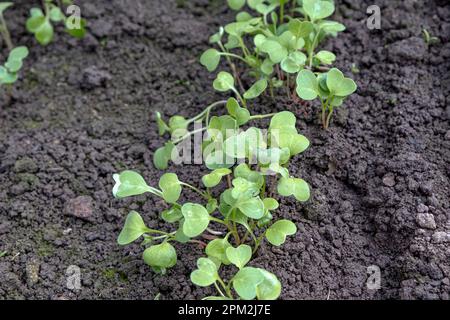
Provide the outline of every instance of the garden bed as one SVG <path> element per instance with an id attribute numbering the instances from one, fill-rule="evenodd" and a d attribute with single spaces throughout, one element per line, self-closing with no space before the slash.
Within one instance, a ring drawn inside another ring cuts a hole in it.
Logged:
<path id="1" fill-rule="evenodd" d="M 10 26 L 14 41 L 31 47 L 24 77 L 15 88 L 13 104 L 6 105 L 0 100 L 0 249 L 7 252 L 0 260 L 0 299 L 200 299 L 212 291 L 194 286 L 188 278 L 203 250 L 193 245 L 177 245 L 180 260 L 165 276 L 157 275 L 142 261 L 140 246 L 119 247 L 115 242 L 129 209 L 140 212 L 150 227 L 156 227 L 159 212 L 166 208 L 164 203 L 150 196 L 115 201 L 111 194 L 114 173 L 126 169 L 138 170 L 150 184 L 156 185 L 162 173 L 153 167 L 152 154 L 163 142 L 155 127 L 154 110 L 168 116 L 179 114 L 191 117 L 212 102 L 226 97 L 215 93 L 211 85 L 214 75 L 207 72 L 197 60 L 208 45 L 208 38 L 217 28 L 233 19 L 233 13 L 220 1 L 137 1 L 114 0 L 81 3 L 82 13 L 89 22 L 89 34 L 80 42 L 59 33 L 57 41 L 41 48 L 24 29 L 23 20 L 30 6 L 28 1 L 20 1 L 10 13 Z M 318 120 L 319 105 L 296 105 L 281 95 L 274 101 L 268 97 L 260 98 L 250 105 L 251 110 L 266 113 L 287 110 L 297 114 L 299 131 L 311 140 L 311 148 L 291 161 L 290 172 L 310 182 L 313 195 L 308 203 L 300 204 L 288 198 L 281 199 L 278 215 L 296 222 L 299 231 L 280 248 L 262 246 L 252 263 L 275 273 L 283 284 L 281 299 L 450 299 L 450 128 L 449 124 L 450 8 L 445 1 L 346 1 L 337 1 L 336 19 L 348 27 L 338 38 L 327 41 L 325 47 L 337 53 L 337 66 L 356 81 L 358 89 L 338 112 L 328 131 L 323 130 Z M 366 26 L 366 8 L 374 2 L 382 8 L 382 30 L 369 30 Z M 198 184 L 204 171 L 202 166 L 170 167 L 182 180 Z M 71 264 L 81 268 L 81 290 L 68 290 L 66 270 Z M 374 265 L 381 269 L 381 290 L 367 290 L 368 267 Z M 441 38 L 441 42 L 429 47 L 422 39 L 422 28 Z M 185 199 L 196 199 L 194 194 L 183 192 Z M 352 63 L 360 70 L 352 75 Z"/>

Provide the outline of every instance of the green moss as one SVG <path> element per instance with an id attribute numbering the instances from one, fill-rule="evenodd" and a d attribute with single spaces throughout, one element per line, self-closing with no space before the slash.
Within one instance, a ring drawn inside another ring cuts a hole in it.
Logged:
<path id="1" fill-rule="evenodd" d="M 102 274 L 104 278 L 105 278 L 108 280 L 116 279 L 116 276 L 120 281 L 124 282 L 127 282 L 128 280 L 127 276 L 123 271 L 115 269 L 116 268 L 108 268 L 104 270 L 103 270 Z"/>

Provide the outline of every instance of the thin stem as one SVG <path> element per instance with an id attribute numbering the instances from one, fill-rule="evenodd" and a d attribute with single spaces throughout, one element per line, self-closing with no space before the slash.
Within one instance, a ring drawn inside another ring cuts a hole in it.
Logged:
<path id="1" fill-rule="evenodd" d="M 199 194 L 203 197 L 207 199 L 209 199 L 209 197 L 207 193 L 205 192 L 203 192 L 197 188 L 187 183 L 181 182 L 180 181 L 180 185 L 185 186 L 191 189 Z"/>
<path id="2" fill-rule="evenodd" d="M 229 53 L 227 49 L 224 46 L 220 40 L 218 43 L 218 44 L 223 53 L 227 53 L 224 55 L 236 79 L 241 90 L 241 91 L 245 91 L 241 80 L 235 64 L 231 61 L 230 56 L 227 54 Z"/>
<path id="3" fill-rule="evenodd" d="M 277 113 L 270 113 L 272 114 L 259 115 L 255 115 L 250 117 L 250 120 L 261 119 L 272 117 Z"/>
<path id="4" fill-rule="evenodd" d="M 223 220 L 210 216 L 210 221 L 213 221 L 224 225 L 228 227 L 229 227 L 228 224 L 223 221 Z"/>
<path id="5" fill-rule="evenodd" d="M 285 0 L 281 0 L 280 3 L 280 24 L 283 24 L 284 20 L 284 14 L 285 4 Z"/>
<path id="6" fill-rule="evenodd" d="M 177 144 L 188 138 L 193 135 L 197 133 L 202 132 L 208 129 L 205 126 L 205 128 L 202 128 L 194 130 L 189 132 L 183 136 L 173 141 L 172 140 L 173 144 Z"/>
<path id="7" fill-rule="evenodd" d="M 226 104 L 228 102 L 224 100 L 220 100 L 222 101 L 218 101 L 208 106 L 199 114 L 193 118 L 189 120 L 188 119 L 188 124 L 189 124 L 198 120 L 199 120 L 204 117 L 207 112 L 213 108 L 217 106 L 222 104 Z"/>
<path id="8" fill-rule="evenodd" d="M 218 282 L 214 282 L 214 285 L 216 289 L 222 297 L 226 297 L 221 290 L 217 283 Z"/>
<path id="9" fill-rule="evenodd" d="M 226 293 L 229 298 L 233 299 L 233 296 L 232 296 L 230 288 L 227 286 L 225 284 L 221 278 L 220 279 L 220 275 L 217 280 L 226 292 Z"/>
<path id="10" fill-rule="evenodd" d="M 243 98 L 236 88 L 232 88 L 232 90 L 236 95 L 238 98 L 242 103 L 244 107 L 248 107 L 247 106 L 245 99 L 243 99 Z"/>
<path id="11" fill-rule="evenodd" d="M 246 63 L 247 65 L 247 61 L 245 59 L 238 55 L 231 53 L 226 52 L 222 52 L 219 54 L 224 56 L 231 57 L 232 57 L 240 60 Z"/>
<path id="12" fill-rule="evenodd" d="M 2 14 L 0 14 L 0 18 L 1 32 L 7 47 L 10 52 L 13 48 L 13 45 L 9 31 L 5 20 Z"/>
<path id="13" fill-rule="evenodd" d="M 329 111 L 326 121 L 325 125 L 325 129 L 328 129 L 332 115 L 333 115 L 334 110 L 333 106 L 329 106 Z"/>
<path id="14" fill-rule="evenodd" d="M 153 233 L 165 235 L 161 238 L 163 238 L 174 235 L 177 232 L 174 232 L 170 233 L 158 230 L 147 228 L 146 229 L 146 233 Z"/>

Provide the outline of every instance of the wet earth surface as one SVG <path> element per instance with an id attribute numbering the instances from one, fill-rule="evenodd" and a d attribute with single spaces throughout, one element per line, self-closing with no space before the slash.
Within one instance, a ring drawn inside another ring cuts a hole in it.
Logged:
<path id="1" fill-rule="evenodd" d="M 32 4 L 22 0 L 7 15 L 14 41 L 32 48 L 21 79 L 15 88 L 13 102 L 6 106 L 4 91 L 0 96 L 0 251 L 7 251 L 0 259 L 0 299 L 190 299 L 199 299 L 213 292 L 194 286 L 188 278 L 202 250 L 194 245 L 177 245 L 179 262 L 164 276 L 156 275 L 142 262 L 140 246 L 119 247 L 115 241 L 129 210 L 139 210 L 149 227 L 165 226 L 156 218 L 166 206 L 159 199 L 146 196 L 123 200 L 114 200 L 111 193 L 114 182 L 111 175 L 124 169 L 136 169 L 154 186 L 161 175 L 152 165 L 153 152 L 165 141 L 158 136 L 153 115 L 157 109 L 166 117 L 178 114 L 188 117 L 197 114 L 209 103 L 225 98 L 212 90 L 213 77 L 198 62 L 198 57 L 208 46 L 208 38 L 220 26 L 232 20 L 234 16 L 221 1 L 159 1 L 137 0 L 131 5 L 125 0 L 78 2 L 89 23 L 89 34 L 81 41 L 72 40 L 59 29 L 53 43 L 41 48 L 24 29 L 24 20 Z M 337 113 L 329 130 L 324 132 L 318 120 L 319 107 L 294 104 L 280 94 L 276 101 L 266 98 L 255 101 L 250 108 L 256 113 L 289 110 L 297 114 L 299 130 L 312 141 L 309 150 L 293 159 L 290 166 L 291 173 L 308 181 L 313 189 L 311 200 L 304 205 L 283 197 L 277 216 L 294 220 L 299 232 L 279 248 L 263 246 L 251 264 L 267 268 L 278 276 L 283 286 L 281 299 L 449 299 L 450 289 L 450 41 L 450 7 L 447 1 L 341 0 L 334 18 L 348 27 L 338 38 L 328 40 L 322 47 L 337 53 L 337 66 L 357 82 L 358 90 Z M 202 166 L 170 167 L 183 180 L 197 185 L 205 171 Z M 366 8 L 373 3 L 381 7 L 382 21 L 381 30 L 368 30 Z M 70 289 L 66 284 L 75 267 L 81 270 L 81 290 Z M 367 289 L 371 271 L 380 269 L 381 289 Z M 429 46 L 422 39 L 423 28 L 440 38 L 440 43 Z M 195 200 L 195 195 L 187 192 L 182 197 Z"/>

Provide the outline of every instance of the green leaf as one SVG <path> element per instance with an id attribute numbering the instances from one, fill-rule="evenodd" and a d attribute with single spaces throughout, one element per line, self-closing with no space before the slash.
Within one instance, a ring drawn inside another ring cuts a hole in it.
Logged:
<path id="1" fill-rule="evenodd" d="M 87 23 L 86 20 L 81 18 L 79 22 L 79 27 L 74 19 L 78 19 L 78 17 L 68 17 L 65 22 L 66 30 L 66 32 L 70 35 L 75 38 L 80 39 L 84 38 L 84 37 L 86 33 L 86 27 Z"/>
<path id="2" fill-rule="evenodd" d="M 271 131 L 271 147 L 277 147 L 281 149 L 288 148 L 290 152 L 290 156 L 292 157 L 296 155 L 305 151 L 309 147 L 310 143 L 308 139 L 291 128 L 282 128 L 275 131 Z"/>
<path id="3" fill-rule="evenodd" d="M 65 19 L 65 16 L 61 10 L 58 6 L 53 6 L 50 10 L 49 16 L 50 20 L 54 21 L 55 22 L 59 22 Z"/>
<path id="4" fill-rule="evenodd" d="M 169 142 L 165 144 L 165 146 L 158 148 L 155 152 L 153 158 L 154 167 L 160 170 L 164 170 L 168 168 L 168 163 L 171 159 L 172 152 L 175 147 L 173 143 Z"/>
<path id="5" fill-rule="evenodd" d="M 251 86 L 244 94 L 244 98 L 250 100 L 250 99 L 254 99 L 261 95 L 266 89 L 268 84 L 266 79 L 260 79 Z"/>
<path id="6" fill-rule="evenodd" d="M 296 119 L 295 115 L 291 112 L 287 111 L 281 111 L 283 112 L 279 112 L 272 117 L 271 119 L 269 128 L 271 131 L 276 129 L 289 128 L 294 128 L 295 130 L 296 123 Z"/>
<path id="7" fill-rule="evenodd" d="M 213 85 L 214 89 L 220 92 L 224 92 L 235 89 L 234 88 L 234 80 L 233 76 L 229 73 L 224 71 L 220 71 L 213 83 Z"/>
<path id="8" fill-rule="evenodd" d="M 237 204 L 237 208 L 246 216 L 253 219 L 259 219 L 263 217 L 264 215 L 264 205 L 262 201 L 259 197 L 255 197 L 253 198 L 252 198 L 240 201 Z"/>
<path id="9" fill-rule="evenodd" d="M 117 241 L 119 245 L 126 245 L 133 242 L 146 233 L 150 230 L 146 227 L 142 218 L 139 213 L 135 211 L 131 211 L 128 215 L 126 219 L 125 224 L 119 236 Z"/>
<path id="10" fill-rule="evenodd" d="M 201 55 L 200 62 L 203 66 L 205 66 L 209 72 L 212 72 L 217 69 L 218 65 L 219 65 L 221 56 L 219 51 L 215 49 L 212 48 L 207 50 Z"/>
<path id="11" fill-rule="evenodd" d="M 232 281 L 233 287 L 236 292 L 242 299 L 247 300 L 251 300 L 255 298 L 257 294 L 257 286 L 265 280 L 264 276 L 260 270 L 261 269 L 250 267 L 244 267 L 233 277 Z"/>
<path id="12" fill-rule="evenodd" d="M 301 52 L 297 51 L 296 51 L 294 52 L 293 52 L 281 62 L 281 66 L 282 70 L 288 73 L 296 73 L 300 71 L 304 66 L 307 58 L 305 54 Z"/>
<path id="13" fill-rule="evenodd" d="M 20 46 L 11 50 L 11 51 L 9 54 L 8 60 L 10 61 L 14 60 L 21 61 L 28 56 L 29 52 L 28 48 L 24 46 Z"/>
<path id="14" fill-rule="evenodd" d="M 170 131 L 170 130 L 169 126 L 165 123 L 161 116 L 160 112 L 156 112 L 156 117 L 159 133 L 160 136 L 163 136 L 165 132 Z"/>
<path id="15" fill-rule="evenodd" d="M 249 245 L 243 244 L 236 248 L 235 248 L 230 245 L 226 250 L 226 256 L 230 262 L 240 269 L 241 269 L 250 261 L 252 254 L 252 249 Z"/>
<path id="16" fill-rule="evenodd" d="M 291 33 L 297 38 L 308 38 L 310 34 L 314 31 L 314 26 L 311 22 L 307 21 L 301 21 L 298 19 L 291 19 L 291 20 L 288 25 L 288 28 Z"/>
<path id="17" fill-rule="evenodd" d="M 339 69 L 333 68 L 328 72 L 326 82 L 327 86 L 331 93 L 331 94 L 343 97 L 350 95 L 356 91 L 357 87 L 354 81 L 349 78 L 345 78 L 343 74 Z"/>
<path id="18" fill-rule="evenodd" d="M 213 257 L 217 259 L 222 263 L 228 266 L 231 262 L 227 256 L 226 252 L 228 248 L 231 248 L 231 244 L 229 243 L 227 239 L 215 239 L 208 243 L 208 244 L 205 250 L 205 251 L 208 256 L 209 257 Z"/>
<path id="19" fill-rule="evenodd" d="M 238 126 L 242 126 L 250 120 L 250 112 L 245 108 L 241 108 L 239 105 L 238 101 L 234 98 L 229 98 L 226 105 L 228 112 L 234 119 L 235 117 Z"/>
<path id="20" fill-rule="evenodd" d="M 18 77 L 17 73 L 12 73 L 8 72 L 8 70 L 2 66 L 0 66 L 0 84 L 12 84 L 17 81 Z"/>
<path id="21" fill-rule="evenodd" d="M 209 198 L 206 208 L 209 214 L 213 213 L 218 207 L 218 201 L 216 199 L 212 198 L 210 200 Z"/>
<path id="22" fill-rule="evenodd" d="M 3 14 L 4 11 L 10 7 L 14 5 L 13 4 L 12 2 L 0 2 L 0 15 Z"/>
<path id="23" fill-rule="evenodd" d="M 152 267 L 164 269 L 172 267 L 176 264 L 177 260 L 177 255 L 175 249 L 171 244 L 167 242 L 163 242 L 163 243 L 156 245 L 151 246 L 144 251 L 143 256 L 144 262 Z"/>
<path id="24" fill-rule="evenodd" d="M 265 209 L 272 211 L 277 209 L 279 206 L 279 204 L 277 200 L 273 198 L 264 198 L 263 201 Z"/>
<path id="25" fill-rule="evenodd" d="M 14 73 L 15 73 L 21 69 L 23 64 L 21 60 L 8 60 L 5 64 L 4 66 L 8 69 L 9 72 Z"/>
<path id="26" fill-rule="evenodd" d="M 320 51 L 315 55 L 315 58 L 319 60 L 322 64 L 329 65 L 330 65 L 336 60 L 336 56 L 332 52 L 324 50 Z"/>
<path id="27" fill-rule="evenodd" d="M 180 224 L 178 229 L 176 232 L 175 236 L 175 240 L 181 243 L 186 243 L 190 241 L 190 237 L 184 234 L 183 230 L 184 220 L 180 220 Z"/>
<path id="28" fill-rule="evenodd" d="M 169 203 L 175 203 L 179 198 L 181 194 L 182 189 L 180 181 L 178 179 L 177 175 L 173 173 L 166 173 L 160 178 L 159 185 L 161 189 L 164 200 Z"/>
<path id="29" fill-rule="evenodd" d="M 205 186 L 205 187 L 210 188 L 217 186 L 220 182 L 222 178 L 223 177 L 231 173 L 231 170 L 226 168 L 219 168 L 208 174 L 202 177 L 202 181 Z"/>
<path id="30" fill-rule="evenodd" d="M 341 32 L 345 30 L 346 28 L 343 24 L 333 21 L 322 21 L 319 23 L 319 27 L 325 32 L 334 36 L 338 35 L 337 34 L 337 32 Z"/>
<path id="31" fill-rule="evenodd" d="M 309 186 L 304 180 L 296 178 L 288 178 L 282 177 L 279 182 L 277 189 L 278 193 L 282 196 L 294 196 L 297 200 L 301 202 L 305 202 L 309 199 L 310 195 L 310 191 Z"/>
<path id="32" fill-rule="evenodd" d="M 236 11 L 240 10 L 245 4 L 246 1 L 244 0 L 227 0 L 228 6 L 232 9 Z"/>
<path id="33" fill-rule="evenodd" d="M 175 207 L 172 207 L 172 208 L 165 210 L 161 213 L 161 218 L 165 221 L 169 223 L 173 223 L 181 220 L 183 217 L 180 209 Z"/>
<path id="34" fill-rule="evenodd" d="M 303 9 L 305 12 L 313 21 L 323 19 L 332 15 L 335 9 L 334 2 L 323 0 L 303 0 Z"/>
<path id="35" fill-rule="evenodd" d="M 184 117 L 176 115 L 170 118 L 168 123 L 172 136 L 173 139 L 177 139 L 183 137 L 187 132 L 188 122 Z"/>
<path id="36" fill-rule="evenodd" d="M 296 225 L 292 222 L 288 220 L 280 220 L 276 222 L 271 226 L 271 227 L 267 229 L 265 234 L 266 238 L 271 244 L 275 246 L 279 246 L 283 244 L 286 240 L 286 236 L 290 235 L 294 235 L 297 231 L 297 229 Z"/>
<path id="37" fill-rule="evenodd" d="M 297 86 L 296 90 L 299 97 L 305 100 L 314 100 L 319 94 L 319 86 L 318 81 L 316 77 L 312 71 L 304 69 L 304 70 L 300 71 L 297 77 Z"/>
<path id="38" fill-rule="evenodd" d="M 270 58 L 273 63 L 280 63 L 283 59 L 287 57 L 288 53 L 286 49 L 280 43 L 275 40 L 269 39 L 267 39 L 262 43 L 260 47 L 262 51 L 268 54 Z"/>
<path id="39" fill-rule="evenodd" d="M 197 236 L 201 234 L 205 231 L 209 224 L 209 219 L 210 217 L 208 211 L 202 206 L 198 204 L 191 203 L 187 203 L 182 206 L 181 210 L 185 220 L 183 226 L 183 231 L 185 235 L 192 238 Z"/>
<path id="40" fill-rule="evenodd" d="M 118 198 L 122 198 L 132 196 L 140 195 L 147 192 L 151 192 L 151 188 L 147 184 L 140 174 L 133 171 L 126 170 L 119 174 L 114 174 L 113 178 L 116 182 L 113 189 L 113 193 L 114 197 Z"/>
<path id="41" fill-rule="evenodd" d="M 266 75 L 269 76 L 273 73 L 274 69 L 274 63 L 268 58 L 264 60 L 260 67 L 261 71 L 262 72 Z"/>
<path id="42" fill-rule="evenodd" d="M 257 298 L 259 300 L 276 300 L 280 296 L 281 292 L 281 284 L 277 277 L 273 274 L 261 268 L 259 269 L 265 279 L 259 284 L 258 284 L 256 292 Z"/>
<path id="43" fill-rule="evenodd" d="M 192 272 L 190 277 L 192 282 L 197 285 L 201 287 L 206 287 L 211 285 L 216 282 L 219 277 L 217 273 L 218 269 L 215 263 L 210 259 L 201 257 L 197 261 L 197 265 L 198 269 Z"/>

